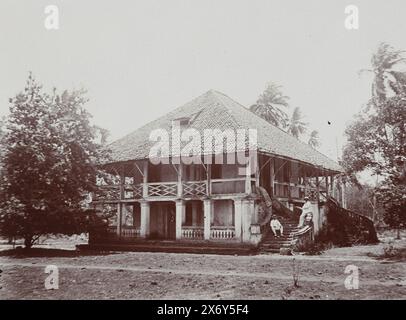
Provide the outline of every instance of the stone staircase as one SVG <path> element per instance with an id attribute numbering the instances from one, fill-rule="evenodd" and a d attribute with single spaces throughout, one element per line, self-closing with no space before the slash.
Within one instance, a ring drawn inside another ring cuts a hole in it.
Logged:
<path id="1" fill-rule="evenodd" d="M 284 230 L 284 235 L 278 238 L 274 236 L 269 226 L 267 232 L 259 246 L 259 253 L 280 253 L 282 248 L 291 250 L 294 238 L 293 234 L 299 230 L 297 227 L 298 222 L 292 220 L 284 219 L 277 217 L 283 226 Z"/>

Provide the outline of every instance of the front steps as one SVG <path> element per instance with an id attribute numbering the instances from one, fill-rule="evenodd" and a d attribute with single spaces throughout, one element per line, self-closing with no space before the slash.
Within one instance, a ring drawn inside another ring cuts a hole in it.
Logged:
<path id="1" fill-rule="evenodd" d="M 283 221 L 282 218 L 280 221 L 283 226 L 284 230 L 284 235 L 278 238 L 274 236 L 269 226 L 269 232 L 265 236 L 259 246 L 259 252 L 264 254 L 269 253 L 280 253 L 281 249 L 292 249 L 293 242 L 294 238 L 294 233 L 298 231 L 297 225 L 298 223 L 293 221 L 287 220 Z"/>

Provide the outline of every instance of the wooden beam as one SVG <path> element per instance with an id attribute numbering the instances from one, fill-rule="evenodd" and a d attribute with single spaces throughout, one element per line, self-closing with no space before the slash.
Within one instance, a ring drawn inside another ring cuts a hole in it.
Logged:
<path id="1" fill-rule="evenodd" d="M 122 214 L 123 204 L 121 203 L 117 203 L 117 235 L 120 239 L 121 236 L 122 228 Z"/>
<path id="2" fill-rule="evenodd" d="M 254 160 L 255 166 L 255 186 L 258 188 L 260 185 L 260 172 L 259 161 L 259 157 L 258 153 L 256 157 L 255 158 L 255 162 Z"/>
<path id="3" fill-rule="evenodd" d="M 147 186 L 148 180 L 148 160 L 145 160 L 143 164 L 143 198 L 149 197 L 148 196 L 148 184 Z"/>
<path id="4" fill-rule="evenodd" d="M 177 195 L 180 199 L 182 197 L 183 193 L 183 187 L 182 183 L 183 179 L 183 165 L 181 161 L 177 166 L 178 166 L 177 175 Z"/>
<path id="5" fill-rule="evenodd" d="M 249 160 L 246 165 L 246 170 L 245 175 L 246 173 L 245 182 L 245 192 L 246 194 L 250 194 L 252 193 L 251 182 L 251 173 L 252 159 L 250 156 Z"/>
<path id="6" fill-rule="evenodd" d="M 291 190 L 292 186 L 291 185 L 292 171 L 292 167 L 291 162 L 289 162 L 288 171 L 288 197 L 289 199 L 293 198 L 291 196 Z"/>
<path id="7" fill-rule="evenodd" d="M 125 192 L 124 188 L 125 182 L 125 169 L 124 164 L 122 164 L 120 170 L 120 200 L 123 200 L 125 197 Z"/>
<path id="8" fill-rule="evenodd" d="M 211 195 L 211 164 L 207 164 L 206 177 L 207 181 L 206 188 L 206 195 L 209 196 Z"/>
<path id="9" fill-rule="evenodd" d="M 134 161 L 134 164 L 137 170 L 138 170 L 142 177 L 144 176 L 144 174 L 140 167 L 138 165 L 136 161 Z"/>

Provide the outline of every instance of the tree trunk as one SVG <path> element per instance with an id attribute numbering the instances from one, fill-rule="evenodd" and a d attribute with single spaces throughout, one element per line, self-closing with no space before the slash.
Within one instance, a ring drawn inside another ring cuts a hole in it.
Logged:
<path id="1" fill-rule="evenodd" d="M 397 228 L 397 238 L 395 238 L 400 240 L 401 239 L 400 234 L 400 228 Z"/>
<path id="2" fill-rule="evenodd" d="M 30 249 L 32 247 L 33 243 L 33 237 L 31 236 L 26 236 L 24 239 L 24 245 L 26 249 Z"/>

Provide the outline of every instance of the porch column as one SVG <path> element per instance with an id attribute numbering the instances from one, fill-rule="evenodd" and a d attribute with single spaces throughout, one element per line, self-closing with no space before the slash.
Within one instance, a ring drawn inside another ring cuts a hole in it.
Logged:
<path id="1" fill-rule="evenodd" d="M 252 162 L 253 161 L 252 157 L 250 157 L 246 165 L 246 169 L 245 186 L 245 192 L 246 194 L 250 194 L 252 193 L 251 182 L 251 178 Z"/>
<path id="2" fill-rule="evenodd" d="M 334 196 L 334 189 L 333 180 L 333 176 L 331 175 L 328 177 L 330 178 L 329 181 L 329 193 L 333 198 Z"/>
<path id="3" fill-rule="evenodd" d="M 257 189 L 260 185 L 260 168 L 259 155 L 258 155 L 254 158 L 255 172 L 255 186 Z"/>
<path id="4" fill-rule="evenodd" d="M 180 199 L 182 197 L 183 193 L 183 187 L 182 183 L 183 177 L 182 179 L 183 173 L 183 166 L 181 161 L 180 164 L 176 167 L 178 167 L 177 174 L 178 172 L 177 179 L 177 195 Z"/>
<path id="5" fill-rule="evenodd" d="M 204 239 L 206 240 L 210 240 L 210 228 L 211 224 L 212 206 L 212 200 L 210 199 L 206 199 L 202 201 L 204 202 Z"/>
<path id="6" fill-rule="evenodd" d="M 142 201 L 141 203 L 140 201 L 141 213 L 141 217 L 140 232 L 140 236 L 144 238 L 148 237 L 150 232 L 150 203 L 147 201 Z"/>
<path id="7" fill-rule="evenodd" d="M 234 203 L 234 217 L 235 235 L 236 239 L 243 240 L 241 239 L 242 229 L 242 209 L 243 211 L 242 203 L 242 199 L 233 199 Z"/>
<path id="8" fill-rule="evenodd" d="M 272 191 L 270 195 L 271 197 L 275 195 L 276 194 L 275 191 L 275 162 L 273 157 L 270 161 L 270 185 L 272 189 Z"/>
<path id="9" fill-rule="evenodd" d="M 185 202 L 182 200 L 176 200 L 176 239 L 179 240 L 181 239 L 182 235 L 182 217 L 184 216 L 185 212 Z"/>
<path id="10" fill-rule="evenodd" d="M 121 202 L 125 197 L 124 186 L 125 182 L 124 167 L 122 165 L 119 171 L 119 179 L 120 183 L 119 188 L 119 197 L 120 201 L 117 205 L 117 236 L 120 237 L 122 232 L 122 221 L 123 209 L 123 205 Z"/>
<path id="11" fill-rule="evenodd" d="M 251 199 L 245 199 L 243 200 L 242 201 L 242 215 L 241 220 L 242 228 L 241 226 L 242 232 L 242 242 L 246 242 L 244 243 L 250 242 L 250 229 L 252 216 L 254 212 L 255 208 L 255 201 Z"/>
<path id="12" fill-rule="evenodd" d="M 117 236 L 119 237 L 121 236 L 122 226 L 122 220 L 123 204 L 121 203 L 117 203 Z"/>
<path id="13" fill-rule="evenodd" d="M 209 196 L 210 196 L 211 192 L 211 164 L 208 163 L 206 166 L 206 179 L 207 177 L 206 184 L 206 195 Z"/>
<path id="14" fill-rule="evenodd" d="M 147 186 L 148 178 L 148 160 L 145 160 L 143 164 L 143 198 L 149 197 L 148 196 L 148 184 Z"/>
<path id="15" fill-rule="evenodd" d="M 343 181 L 342 188 L 343 186 L 342 191 L 342 207 L 345 209 L 347 209 L 346 192 L 346 183 L 344 182 Z"/>

